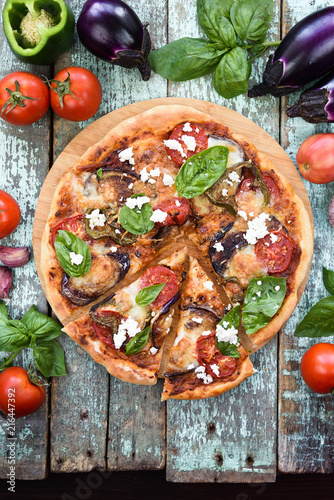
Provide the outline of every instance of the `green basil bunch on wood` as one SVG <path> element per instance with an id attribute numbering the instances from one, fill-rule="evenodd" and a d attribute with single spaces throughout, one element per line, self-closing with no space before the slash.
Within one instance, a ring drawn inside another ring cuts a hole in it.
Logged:
<path id="1" fill-rule="evenodd" d="M 172 81 L 184 81 L 200 77 L 210 73 L 214 72 L 213 82 L 215 90 L 222 96 L 228 99 L 247 92 L 247 82 L 251 73 L 251 62 L 270 46 L 278 45 L 281 41 L 269 42 L 264 41 L 273 16 L 273 0 L 197 0 L 197 11 L 199 22 L 208 39 L 200 39 L 185 37 L 168 44 L 157 50 L 151 51 L 149 58 L 150 65 L 155 72 Z"/>

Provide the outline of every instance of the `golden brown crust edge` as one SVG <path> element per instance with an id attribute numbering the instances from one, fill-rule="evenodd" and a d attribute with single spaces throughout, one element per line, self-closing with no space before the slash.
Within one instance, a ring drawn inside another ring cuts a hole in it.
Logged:
<path id="1" fill-rule="evenodd" d="M 155 385 L 157 381 L 157 376 L 156 372 L 148 369 L 139 367 L 129 360 L 124 360 L 119 358 L 99 340 L 94 340 L 87 336 L 83 336 L 83 331 L 80 332 L 79 320 L 78 322 L 74 322 L 66 326 L 63 330 L 67 335 L 89 353 L 92 358 L 98 363 L 104 366 L 111 375 L 123 381 L 139 385 Z M 87 315 L 83 317 L 84 319 Z"/>

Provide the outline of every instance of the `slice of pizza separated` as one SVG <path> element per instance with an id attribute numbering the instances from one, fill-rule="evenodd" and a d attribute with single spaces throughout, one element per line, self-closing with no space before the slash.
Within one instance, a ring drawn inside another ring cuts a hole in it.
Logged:
<path id="1" fill-rule="evenodd" d="M 214 285 L 196 259 L 190 256 L 190 265 L 188 279 L 185 290 L 181 298 L 181 309 L 176 338 L 170 352 L 170 356 L 165 376 L 165 384 L 161 400 L 174 399 L 201 399 L 219 395 L 238 385 L 245 379 L 254 373 L 254 369 L 247 352 L 240 343 L 238 333 L 240 306 L 238 305 L 228 312 L 222 319 L 224 308 Z"/>
<path id="2" fill-rule="evenodd" d="M 149 267 L 140 278 L 92 307 L 89 313 L 70 323 L 63 329 L 69 336 L 91 355 L 95 361 L 105 366 L 109 373 L 124 381 L 137 384 L 152 385 L 157 382 L 157 376 L 161 360 L 163 343 L 170 330 L 174 311 L 171 307 L 179 299 L 179 288 L 184 276 L 184 262 L 187 255 L 187 247 L 175 252 L 168 257 L 162 260 L 155 266 Z"/>

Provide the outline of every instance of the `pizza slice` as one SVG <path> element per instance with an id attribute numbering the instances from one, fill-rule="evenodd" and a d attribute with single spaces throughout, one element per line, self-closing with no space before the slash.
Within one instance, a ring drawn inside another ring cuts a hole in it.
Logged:
<path id="1" fill-rule="evenodd" d="M 187 253 L 186 247 L 173 253 L 168 257 L 162 260 L 155 266 L 149 267 L 140 278 L 91 308 L 90 312 L 75 321 L 68 324 L 63 330 L 76 342 L 91 355 L 95 361 L 105 366 L 110 374 L 124 381 L 137 384 L 152 385 L 156 383 L 165 337 L 169 333 L 174 312 L 171 307 L 179 299 L 179 289 L 184 276 L 184 263 Z"/>
<path id="2" fill-rule="evenodd" d="M 188 282 L 181 299 L 181 307 L 180 318 L 174 343 L 171 349 L 169 361 L 165 375 L 165 384 L 161 400 L 174 399 L 201 399 L 219 395 L 238 385 L 246 378 L 254 373 L 253 366 L 246 351 L 239 341 L 238 335 L 239 317 L 240 306 L 237 306 L 226 314 L 222 319 L 224 308 L 214 285 L 196 259 L 190 256 L 190 264 Z"/>

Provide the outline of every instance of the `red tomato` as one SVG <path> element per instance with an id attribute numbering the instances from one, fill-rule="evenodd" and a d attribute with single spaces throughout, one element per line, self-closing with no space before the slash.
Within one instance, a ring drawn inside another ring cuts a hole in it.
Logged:
<path id="1" fill-rule="evenodd" d="M 176 225 L 181 225 L 185 223 L 191 213 L 191 206 L 189 201 L 185 198 L 172 198 L 172 199 L 164 201 L 154 206 L 154 210 L 160 209 L 168 214 L 164 222 L 160 222 L 156 223 L 157 227 Z M 178 207 L 177 202 L 179 205 Z"/>
<path id="2" fill-rule="evenodd" d="M 157 284 L 166 283 L 166 284 L 157 297 L 150 305 L 154 308 L 162 307 L 164 305 L 178 292 L 178 282 L 176 276 L 174 272 L 168 268 L 164 266 L 155 266 L 148 269 L 141 278 L 139 284 L 140 289 L 153 285 Z"/>
<path id="3" fill-rule="evenodd" d="M 329 343 L 318 343 L 306 351 L 302 358 L 300 366 L 302 376 L 306 384 L 314 391 L 321 394 L 326 394 L 334 391 L 334 345 Z"/>
<path id="4" fill-rule="evenodd" d="M 55 239 L 59 230 L 66 230 L 75 234 L 79 237 L 83 238 L 86 234 L 84 230 L 83 221 L 83 214 L 78 214 L 67 218 L 62 221 L 52 230 L 51 237 L 51 244 L 54 246 Z"/>
<path id="5" fill-rule="evenodd" d="M 237 363 L 236 359 L 228 356 L 222 355 L 218 349 L 216 342 L 216 335 L 214 330 L 210 335 L 202 336 L 198 338 L 196 346 L 198 362 L 206 368 L 206 372 L 216 379 L 230 376 L 234 372 Z M 219 370 L 219 375 L 216 374 L 212 369 L 210 365 L 216 365 L 218 366 Z"/>
<path id="6" fill-rule="evenodd" d="M 280 192 L 278 187 L 276 183 L 272 177 L 268 175 L 264 174 L 262 177 L 263 181 L 267 188 L 272 199 L 278 199 L 280 196 Z"/>
<path id="7" fill-rule="evenodd" d="M 106 345 L 115 349 L 113 338 L 110 327 L 93 322 L 93 325 L 94 331 L 98 339 L 104 343 Z"/>
<path id="8" fill-rule="evenodd" d="M 35 122 L 44 116 L 48 110 L 50 104 L 49 91 L 46 83 L 39 77 L 33 74 L 26 72 L 14 72 L 4 77 L 0 82 L 0 103 L 1 117 L 6 121 L 14 125 L 23 126 L 31 124 Z M 11 109 L 13 103 L 14 107 Z"/>
<path id="9" fill-rule="evenodd" d="M 98 110 L 102 100 L 102 89 L 100 83 L 95 75 L 87 69 L 79 67 L 69 67 L 61 70 L 54 78 L 51 82 L 50 96 L 52 108 L 57 115 L 68 120 L 75 121 L 79 121 L 86 120 L 92 117 Z M 51 89 L 58 89 L 56 92 Z"/>
<path id="10" fill-rule="evenodd" d="M 255 244 L 255 255 L 266 265 L 268 274 L 274 274 L 284 272 L 289 266 L 293 252 L 293 244 L 291 239 L 283 230 L 271 231 L 268 235 L 261 239 Z M 273 237 L 276 241 L 272 241 Z"/>
<path id="11" fill-rule="evenodd" d="M 309 181 L 313 183 L 320 184 L 328 183 L 334 180 L 334 133 L 322 133 L 310 136 L 301 144 L 296 157 L 298 167 L 302 176 Z"/>
<path id="12" fill-rule="evenodd" d="M 18 204 L 14 198 L 9 194 L 2 190 L 0 190 L 0 239 L 5 237 L 12 233 L 15 230 L 19 223 L 21 218 L 21 212 Z"/>
<path id="13" fill-rule="evenodd" d="M 171 135 L 170 134 L 169 140 L 177 140 L 180 144 L 184 152 L 184 156 L 177 150 L 166 147 L 167 154 L 171 157 L 173 161 L 179 165 L 182 165 L 186 159 L 208 148 L 208 140 L 205 131 L 201 128 L 191 124 L 192 131 L 184 131 L 185 123 L 183 123 L 175 127 Z M 196 140 L 196 145 L 194 150 L 188 148 L 187 144 L 182 140 L 182 136 L 187 136 L 192 137 Z"/>
<path id="14" fill-rule="evenodd" d="M 27 371 L 20 367 L 15 366 L 5 369 L 0 375 L 0 409 L 6 414 L 12 414 L 13 409 L 13 417 L 16 418 L 28 415 L 33 413 L 41 407 L 45 399 L 45 390 L 43 386 L 34 384 L 29 378 Z"/>

